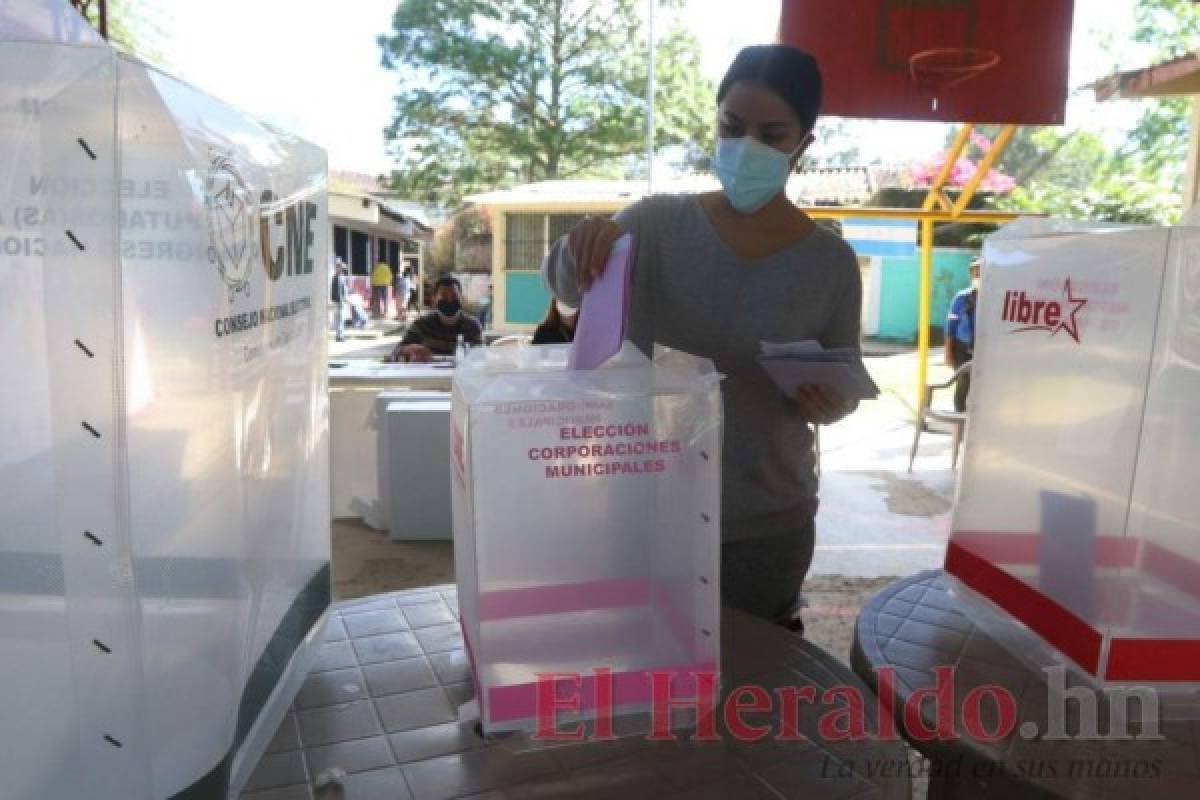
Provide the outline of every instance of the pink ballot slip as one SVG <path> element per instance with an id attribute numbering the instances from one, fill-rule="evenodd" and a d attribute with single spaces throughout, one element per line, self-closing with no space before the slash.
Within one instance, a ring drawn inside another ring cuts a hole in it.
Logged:
<path id="1" fill-rule="evenodd" d="M 584 295 L 576 330 L 568 360 L 568 370 L 591 370 L 603 364 L 620 350 L 626 334 L 633 261 L 633 237 L 626 233 L 613 244 L 604 272 Z"/>

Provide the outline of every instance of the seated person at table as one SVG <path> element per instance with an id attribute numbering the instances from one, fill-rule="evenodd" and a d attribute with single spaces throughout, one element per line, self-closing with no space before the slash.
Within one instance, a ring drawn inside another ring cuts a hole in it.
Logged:
<path id="1" fill-rule="evenodd" d="M 578 310 L 556 299 L 551 302 L 546 316 L 542 323 L 535 330 L 532 339 L 533 345 L 572 343 L 578 318 Z"/>
<path id="2" fill-rule="evenodd" d="M 422 315 L 410 325 L 402 340 L 383 361 L 388 362 L 429 362 L 435 356 L 454 356 L 458 336 L 462 335 L 464 342 L 471 346 L 483 345 L 482 328 L 477 319 L 462 310 L 461 299 L 462 291 L 460 281 L 450 276 L 443 276 L 434 283 L 433 303 L 436 310 Z"/>

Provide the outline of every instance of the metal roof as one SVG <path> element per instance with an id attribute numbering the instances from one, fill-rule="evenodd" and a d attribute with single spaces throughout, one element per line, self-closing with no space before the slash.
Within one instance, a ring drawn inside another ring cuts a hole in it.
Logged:
<path id="1" fill-rule="evenodd" d="M 1134 70 L 1122 71 L 1096 81 L 1084 88 L 1093 88 L 1097 101 L 1105 101 L 1115 96 L 1123 98 L 1154 97 L 1200 94 L 1200 53 L 1193 52 L 1156 65 Z"/>

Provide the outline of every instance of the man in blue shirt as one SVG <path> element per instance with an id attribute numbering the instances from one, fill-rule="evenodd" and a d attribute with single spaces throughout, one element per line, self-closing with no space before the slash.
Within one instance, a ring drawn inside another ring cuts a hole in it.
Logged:
<path id="1" fill-rule="evenodd" d="M 974 357 L 973 353 L 976 323 L 976 307 L 980 280 L 981 260 L 977 258 L 971 262 L 969 269 L 972 283 L 971 287 L 957 293 L 951 302 L 945 324 L 945 363 L 956 370 Z M 966 400 L 970 386 L 970 373 L 966 372 L 958 381 L 955 387 L 954 405 L 956 410 L 961 412 L 966 410 Z"/>

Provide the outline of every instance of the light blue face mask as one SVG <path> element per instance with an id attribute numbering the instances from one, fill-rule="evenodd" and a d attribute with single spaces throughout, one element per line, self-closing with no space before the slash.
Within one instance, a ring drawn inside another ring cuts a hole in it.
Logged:
<path id="1" fill-rule="evenodd" d="M 718 138 L 714 161 L 714 170 L 724 190 L 735 209 L 743 213 L 753 213 L 766 205 L 768 201 L 784 188 L 791 170 L 791 155 L 764 144 L 749 135 L 736 138 Z"/>

